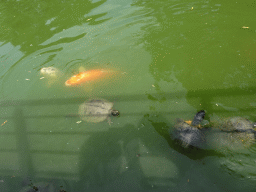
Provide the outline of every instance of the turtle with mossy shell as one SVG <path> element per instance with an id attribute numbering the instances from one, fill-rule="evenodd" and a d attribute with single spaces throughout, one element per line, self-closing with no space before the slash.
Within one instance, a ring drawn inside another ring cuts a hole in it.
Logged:
<path id="1" fill-rule="evenodd" d="M 214 127 L 218 128 L 223 131 L 236 132 L 253 132 L 254 134 L 256 126 L 256 122 L 254 122 L 254 123 L 247 119 L 242 117 L 230 117 L 222 120 L 218 120 L 217 122 L 214 122 Z"/>
<path id="2" fill-rule="evenodd" d="M 181 119 L 177 119 L 174 132 L 173 131 L 174 140 L 177 140 L 184 148 L 193 147 L 208 149 L 227 147 L 232 149 L 236 149 L 247 146 L 247 147 L 254 143 L 256 131 L 255 132 L 256 123 L 253 123 L 247 119 L 240 117 L 234 117 L 228 118 L 223 121 L 212 122 L 207 124 L 204 126 L 201 125 L 205 115 L 205 111 L 201 110 L 194 117 L 193 121 L 185 121 Z"/>
<path id="3" fill-rule="evenodd" d="M 107 119 L 109 124 L 111 123 L 110 116 L 118 116 L 120 115 L 119 111 L 111 109 L 113 108 L 114 103 L 108 101 L 103 99 L 89 99 L 79 106 L 79 112 L 78 112 L 81 119 L 85 121 L 90 122 L 96 123 L 101 122 Z"/>
<path id="4" fill-rule="evenodd" d="M 252 122 L 249 120 L 245 118 L 241 117 L 231 117 L 221 120 L 217 120 L 216 122 L 212 122 L 213 127 L 214 125 L 215 131 L 219 131 L 222 132 L 222 135 L 218 134 L 219 143 L 224 142 L 222 143 L 230 146 L 228 147 L 234 149 L 242 146 L 247 147 L 251 146 L 255 142 L 255 138 L 256 130 L 255 131 L 256 126 L 256 122 Z"/>

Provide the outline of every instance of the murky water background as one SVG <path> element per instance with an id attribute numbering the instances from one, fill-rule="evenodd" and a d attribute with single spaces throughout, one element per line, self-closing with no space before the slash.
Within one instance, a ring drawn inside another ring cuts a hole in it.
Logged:
<path id="1" fill-rule="evenodd" d="M 86 0 L 45 2 L 18 0 L 16 1 L 0 1 L 0 17 L 1 21 L 0 40 L 1 125 L 0 130 L 0 191 L 35 191 L 34 187 L 47 191 L 120 191 L 236 191 L 255 189 L 256 163 L 256 145 L 238 151 L 225 148 L 218 150 L 185 150 L 175 144 L 169 137 L 176 118 L 192 119 L 195 113 L 202 109 L 207 111 L 206 119 L 210 120 L 217 116 L 223 118 L 233 116 L 242 116 L 255 122 L 255 62 L 256 56 L 254 15 L 256 7 L 256 1 L 217 2 L 209 1 L 194 2 L 129 0 L 125 1 L 113 0 L 92 1 Z M 79 122 L 78 107 L 89 98 L 102 98 L 114 102 L 114 108 L 119 110 L 121 114 L 118 118 L 112 117 L 111 127 L 106 121 L 98 123 Z M 81 66 L 87 70 L 101 68 L 115 71 L 116 75 L 94 82 L 89 82 L 77 87 L 65 87 L 65 81 L 78 72 Z M 60 70 L 57 76 L 41 78 L 40 68 L 51 66 Z"/>

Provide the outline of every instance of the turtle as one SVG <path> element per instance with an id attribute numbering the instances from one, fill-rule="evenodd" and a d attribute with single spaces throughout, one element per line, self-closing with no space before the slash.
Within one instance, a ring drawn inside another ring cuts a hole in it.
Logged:
<path id="1" fill-rule="evenodd" d="M 178 141 L 184 148 L 188 148 L 190 146 L 200 147 L 204 141 L 204 135 L 202 131 L 198 128 L 201 122 L 204 120 L 205 112 L 206 111 L 202 110 L 195 115 L 193 121 L 185 121 L 182 119 L 177 119 L 176 123 L 174 127 L 175 129 L 173 133 L 174 140 Z"/>
<path id="2" fill-rule="evenodd" d="M 78 112 L 81 119 L 85 121 L 90 122 L 96 123 L 101 122 L 107 119 L 109 124 L 111 123 L 109 116 L 118 116 L 120 115 L 119 111 L 111 109 L 113 108 L 114 103 L 108 101 L 104 99 L 89 99 L 79 106 L 79 110 Z"/>
<path id="3" fill-rule="evenodd" d="M 211 141 L 215 146 L 219 146 L 221 147 L 226 146 L 231 149 L 234 150 L 241 148 L 248 147 L 252 145 L 255 141 L 255 133 L 256 135 L 255 127 L 256 123 L 249 120 L 245 118 L 241 117 L 237 116 L 239 117 L 230 117 L 225 119 L 221 121 L 214 122 L 213 127 L 214 125 L 215 131 L 217 130 L 221 131 L 222 134 L 217 134 L 214 138 L 213 135 Z M 214 141 L 215 140 L 218 139 L 218 143 L 212 141 Z"/>
<path id="4" fill-rule="evenodd" d="M 43 69 L 42 67 L 40 71 L 41 75 L 47 75 L 51 77 L 55 77 L 59 71 L 57 68 L 53 67 L 44 67 Z"/>
<path id="5" fill-rule="evenodd" d="M 175 140 L 176 140 L 185 148 L 191 147 L 195 147 L 203 149 L 219 149 L 228 148 L 233 150 L 237 150 L 242 149 L 245 147 L 249 147 L 255 140 L 255 136 L 256 132 L 254 128 L 255 128 L 256 124 L 242 117 L 232 117 L 228 118 L 223 121 L 218 121 L 217 123 L 211 122 L 211 125 L 208 124 L 204 127 L 200 127 L 200 125 L 204 119 L 205 111 L 201 110 L 194 117 L 193 121 L 185 121 L 181 119 L 177 119 L 177 121 L 175 125 L 175 129 L 173 135 Z"/>
<path id="6" fill-rule="evenodd" d="M 239 132 L 255 132 L 254 128 L 256 128 L 256 124 L 254 121 L 254 123 L 249 120 L 245 118 L 241 117 L 237 116 L 239 117 L 231 117 L 227 118 L 222 121 L 216 123 L 216 126 L 222 130 L 222 131 Z"/>

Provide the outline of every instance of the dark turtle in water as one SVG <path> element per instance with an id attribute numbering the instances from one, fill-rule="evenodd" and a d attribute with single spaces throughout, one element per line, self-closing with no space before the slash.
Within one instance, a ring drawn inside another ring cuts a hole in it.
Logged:
<path id="1" fill-rule="evenodd" d="M 175 129 L 173 133 L 174 140 L 177 140 L 182 146 L 186 148 L 190 146 L 200 147 L 204 142 L 204 135 L 200 129 L 198 127 L 203 120 L 204 120 L 205 112 L 206 111 L 202 110 L 195 115 L 191 125 L 189 121 L 185 121 L 182 119 L 177 119 L 177 121 L 174 127 L 175 127 Z"/>
<path id="2" fill-rule="evenodd" d="M 182 146 L 186 148 L 191 146 L 204 149 L 217 149 L 217 148 L 221 149 L 224 147 L 234 150 L 239 149 L 250 146 L 251 144 L 255 142 L 255 136 L 256 130 L 255 132 L 256 123 L 252 123 L 252 122 L 244 118 L 240 117 L 236 117 L 228 118 L 223 121 L 213 122 L 213 127 L 203 127 L 199 128 L 203 120 L 206 112 L 202 110 L 197 113 L 194 117 L 192 123 L 185 121 L 181 119 L 178 119 L 174 127 L 175 127 L 173 134 L 174 139 L 178 141 Z"/>
<path id="3" fill-rule="evenodd" d="M 96 123 L 104 121 L 106 119 L 108 119 L 109 125 L 111 122 L 109 116 L 119 116 L 119 111 L 115 110 L 112 109 L 113 105 L 114 105 L 113 103 L 103 99 L 91 99 L 84 102 L 84 103 L 79 106 L 79 114 L 82 120 L 89 122 L 93 122 Z"/>

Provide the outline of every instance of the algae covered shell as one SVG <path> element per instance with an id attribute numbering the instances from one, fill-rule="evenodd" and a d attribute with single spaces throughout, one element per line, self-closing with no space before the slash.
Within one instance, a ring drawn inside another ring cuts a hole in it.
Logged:
<path id="1" fill-rule="evenodd" d="M 241 117 L 230 117 L 223 120 L 218 121 L 214 123 L 215 127 L 217 130 L 221 130 L 223 133 L 221 137 L 220 134 L 216 138 L 219 142 L 218 144 L 222 143 L 222 146 L 227 145 L 232 149 L 237 149 L 245 147 L 249 147 L 253 144 L 255 143 L 255 132 L 254 127 L 255 123 L 252 122 L 245 118 Z"/>
<path id="2" fill-rule="evenodd" d="M 252 122 L 245 118 L 241 117 L 230 117 L 216 123 L 216 127 L 224 131 L 229 131 L 246 132 L 246 131 L 253 132 L 254 130 L 253 128 L 254 124 Z"/>
<path id="3" fill-rule="evenodd" d="M 88 122 L 92 122 L 96 123 L 101 122 L 107 119 L 110 115 L 117 116 L 119 115 L 119 112 L 115 110 L 112 110 L 113 105 L 114 105 L 113 103 L 103 99 L 91 99 L 84 102 L 84 103 L 79 106 L 79 110 L 78 112 L 81 119 Z"/>

